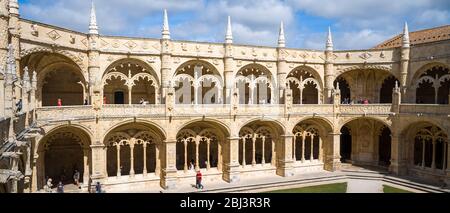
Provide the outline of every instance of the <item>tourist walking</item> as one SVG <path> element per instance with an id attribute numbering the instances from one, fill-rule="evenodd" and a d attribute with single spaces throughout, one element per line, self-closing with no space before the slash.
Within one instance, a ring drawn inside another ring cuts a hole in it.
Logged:
<path id="1" fill-rule="evenodd" d="M 102 188 L 100 182 L 97 182 L 95 187 L 96 191 L 96 193 L 102 193 L 102 189 L 100 188 Z"/>
<path id="2" fill-rule="evenodd" d="M 202 174 L 200 170 L 198 170 L 196 176 L 196 188 L 199 189 L 203 189 L 202 180 Z"/>
<path id="3" fill-rule="evenodd" d="M 74 182 L 77 187 L 81 188 L 79 185 L 80 174 L 78 170 L 75 170 L 74 173 L 73 178 Z"/>

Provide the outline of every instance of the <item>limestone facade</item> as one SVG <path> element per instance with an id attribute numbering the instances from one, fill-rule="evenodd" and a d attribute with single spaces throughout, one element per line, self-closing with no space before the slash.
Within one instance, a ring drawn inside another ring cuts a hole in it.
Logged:
<path id="1" fill-rule="evenodd" d="M 24 130 L 34 133 L 23 138 L 28 144 L 29 155 L 13 170 L 10 163 L 0 164 L 7 171 L 30 171 L 12 181 L 26 184 L 19 184 L 20 191 L 35 192 L 44 188 L 47 177 L 70 182 L 74 170 L 80 171 L 85 188 L 88 182 L 102 182 L 107 189 L 117 187 L 134 188 L 153 187 L 174 188 L 180 180 L 194 177 L 195 171 L 200 169 L 206 178 L 234 182 L 243 177 L 263 174 L 285 176 L 322 170 L 335 171 L 344 163 L 385 167 L 394 174 L 415 176 L 429 181 L 450 183 L 448 136 L 450 132 L 449 114 L 450 56 L 450 40 L 410 45 L 407 26 L 404 30 L 402 48 L 335 51 L 330 30 L 323 50 L 286 49 L 283 24 L 280 29 L 280 36 L 277 48 L 233 44 L 231 18 L 228 24 L 224 43 L 208 43 L 171 40 L 168 17 L 165 11 L 161 39 L 133 38 L 100 35 L 93 7 L 88 35 L 58 27 L 19 18 L 17 1 L 2 0 L 0 7 L 0 57 L 3 71 L 0 75 L 0 85 L 2 136 L 7 141 L 17 141 Z M 18 113 L 16 103 L 22 99 L 22 109 Z M 14 130 L 21 119 L 23 128 Z M 187 87 L 189 92 L 181 92 L 181 87 Z M 365 105 L 357 100 L 367 100 Z"/>

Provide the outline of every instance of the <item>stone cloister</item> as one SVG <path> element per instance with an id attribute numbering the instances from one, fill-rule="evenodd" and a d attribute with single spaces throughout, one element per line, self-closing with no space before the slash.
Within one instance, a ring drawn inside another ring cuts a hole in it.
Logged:
<path id="1" fill-rule="evenodd" d="M 287 48 L 283 24 L 275 47 L 263 47 L 234 44 L 230 17 L 227 22 L 225 41 L 221 43 L 179 41 L 171 39 L 168 15 L 165 10 L 161 38 L 131 38 L 100 35 L 93 6 L 87 34 L 20 18 L 17 1 L 0 1 L 0 26 L 7 34 L 0 34 L 0 54 L 2 61 L 0 76 L 0 120 L 2 147 L 13 147 L 0 155 L 0 175 L 6 174 L 0 190 L 7 191 L 37 192 L 43 189 L 48 177 L 71 185 L 74 170 L 81 172 L 82 190 L 87 190 L 89 183 L 100 181 L 107 190 L 142 190 L 161 187 L 167 189 L 175 188 L 184 180 L 193 180 L 196 171 L 201 170 L 206 180 L 234 182 L 247 178 L 279 175 L 283 177 L 320 171 L 338 171 L 343 164 L 376 166 L 394 175 L 409 176 L 438 183 L 450 183 L 449 123 L 450 39 L 420 44 L 411 44 L 408 28 L 405 23 L 399 47 L 387 49 L 345 50 L 334 50 L 331 29 L 324 39 L 324 50 L 312 50 Z M 359 103 L 366 98 L 369 103 Z"/>

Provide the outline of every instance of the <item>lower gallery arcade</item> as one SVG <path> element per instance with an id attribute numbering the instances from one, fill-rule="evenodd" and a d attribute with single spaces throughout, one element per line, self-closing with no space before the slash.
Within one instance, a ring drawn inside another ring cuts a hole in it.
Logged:
<path id="1" fill-rule="evenodd" d="M 299 122 L 289 131 L 279 122 L 268 120 L 254 120 L 243 125 L 240 129 L 237 137 L 230 137 L 230 129 L 221 123 L 213 121 L 199 121 L 187 124 L 176 132 L 175 152 L 166 151 L 167 137 L 161 129 L 154 125 L 142 122 L 135 122 L 116 127 L 105 134 L 101 147 L 105 158 L 95 163 L 93 152 L 92 137 L 84 128 L 72 126 L 63 126 L 50 132 L 39 141 L 37 149 L 38 156 L 34 168 L 37 175 L 35 190 L 43 189 L 46 180 L 51 177 L 54 182 L 73 183 L 72 177 L 75 170 L 80 171 L 80 182 L 86 183 L 90 178 L 93 171 L 93 164 L 101 165 L 105 174 L 98 174 L 105 187 L 126 184 L 131 182 L 144 183 L 154 182 L 153 186 L 158 186 L 170 161 L 174 158 L 175 175 L 177 180 L 194 177 L 196 170 L 201 170 L 205 177 L 217 180 L 226 179 L 224 175 L 229 168 L 231 158 L 225 155 L 236 156 L 237 164 L 234 169 L 238 176 L 249 178 L 261 175 L 277 175 L 281 160 L 289 159 L 293 174 L 321 171 L 329 167 L 328 163 L 333 162 L 333 149 L 338 149 L 341 163 L 376 166 L 388 169 L 391 163 L 391 148 L 394 143 L 404 143 L 406 174 L 413 174 L 440 180 L 445 178 L 449 162 L 448 135 L 437 125 L 426 122 L 420 122 L 410 125 L 398 133 L 393 134 L 389 125 L 380 120 L 369 118 L 359 118 L 350 120 L 343 124 L 337 134 L 333 132 L 332 124 L 323 119 L 311 118 Z M 235 147 L 228 143 L 236 143 Z"/>

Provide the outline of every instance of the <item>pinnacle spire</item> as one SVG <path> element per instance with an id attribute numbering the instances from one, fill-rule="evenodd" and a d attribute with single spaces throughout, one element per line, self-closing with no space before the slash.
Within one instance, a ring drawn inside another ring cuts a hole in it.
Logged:
<path id="1" fill-rule="evenodd" d="M 225 42 L 227 44 L 232 44 L 233 42 L 232 28 L 231 23 L 231 18 L 232 17 L 228 16 L 228 21 L 226 33 Z"/>
<path id="2" fill-rule="evenodd" d="M 168 10 L 164 9 L 164 17 L 162 33 L 162 39 L 170 39 L 170 33 L 168 17 L 167 11 Z"/>
<path id="3" fill-rule="evenodd" d="M 96 17 L 96 13 L 95 8 L 94 1 L 92 1 L 91 4 L 90 20 L 89 29 L 89 34 L 97 35 L 99 34 L 98 29 L 97 21 Z"/>
<path id="4" fill-rule="evenodd" d="M 406 48 L 410 47 L 410 40 L 408 26 L 407 22 L 405 22 L 403 31 L 402 42 L 402 47 Z"/>
<path id="5" fill-rule="evenodd" d="M 9 3 L 9 13 L 15 15 L 19 15 L 19 5 L 18 0 L 10 0 Z"/>
<path id="6" fill-rule="evenodd" d="M 286 43 L 285 39 L 284 26 L 283 21 L 281 21 L 280 26 L 279 32 L 278 45 L 279 48 L 284 48 Z"/>
<path id="7" fill-rule="evenodd" d="M 333 51 L 333 44 L 331 31 L 331 27 L 328 27 L 328 32 L 326 44 L 326 51 Z"/>

